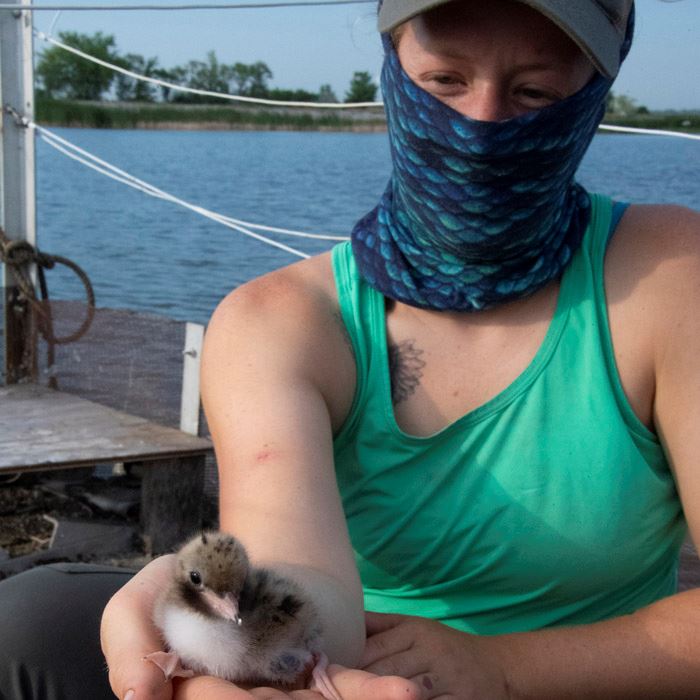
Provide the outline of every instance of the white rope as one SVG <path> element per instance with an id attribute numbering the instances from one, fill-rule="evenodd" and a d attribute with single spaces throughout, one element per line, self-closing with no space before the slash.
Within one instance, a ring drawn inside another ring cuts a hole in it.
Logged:
<path id="1" fill-rule="evenodd" d="M 619 132 L 632 133 L 649 135 L 670 136 L 695 140 L 700 140 L 700 134 L 693 134 L 677 131 L 629 127 L 608 125 L 601 124 L 598 129 Z"/>
<path id="2" fill-rule="evenodd" d="M 250 230 L 256 229 L 280 233 L 287 235 L 326 240 L 347 241 L 347 237 L 313 234 L 275 227 L 271 227 L 235 219 L 209 210 L 181 199 L 150 184 L 113 165 L 43 127 L 31 122 L 28 125 L 36 130 L 44 142 L 65 155 L 101 174 L 153 197 L 174 203 L 248 236 L 301 258 L 309 258 L 308 254 Z"/>
<path id="3" fill-rule="evenodd" d="M 210 10 L 233 9 L 259 9 L 314 6 L 326 6 L 373 3 L 377 0 L 288 0 L 277 2 L 247 3 L 200 3 L 150 4 L 105 4 L 91 5 L 59 4 L 43 5 L 14 3 L 16 4 L 0 3 L 0 10 L 59 11 L 128 11 L 135 10 L 150 11 L 173 10 Z"/>
<path id="4" fill-rule="evenodd" d="M 379 102 L 331 103 L 275 100 L 236 95 L 187 87 L 166 81 L 142 75 L 95 57 L 49 36 L 43 32 L 35 30 L 35 34 L 38 38 L 92 62 L 138 80 L 182 92 L 204 96 L 220 98 L 235 101 L 273 106 L 322 108 L 323 109 L 344 109 L 374 107 L 383 107 L 383 103 Z"/>

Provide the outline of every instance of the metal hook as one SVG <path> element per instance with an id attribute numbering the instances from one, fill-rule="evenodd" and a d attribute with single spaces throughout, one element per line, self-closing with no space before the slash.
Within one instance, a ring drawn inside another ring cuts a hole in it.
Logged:
<path id="1" fill-rule="evenodd" d="M 30 120 L 22 115 L 10 105 L 8 103 L 5 107 L 5 111 L 12 116 L 15 122 L 16 126 L 23 128 L 29 128 L 30 124 Z"/>

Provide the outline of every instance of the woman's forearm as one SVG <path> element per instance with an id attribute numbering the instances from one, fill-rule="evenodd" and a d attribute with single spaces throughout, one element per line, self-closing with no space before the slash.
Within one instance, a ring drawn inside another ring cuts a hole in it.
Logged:
<path id="1" fill-rule="evenodd" d="M 483 638 L 485 651 L 496 656 L 507 676 L 512 699 L 519 700 L 579 698 L 612 700 L 622 698 L 698 698 L 700 691 L 700 589 L 675 595 L 657 602 L 632 614 L 594 624 Z"/>

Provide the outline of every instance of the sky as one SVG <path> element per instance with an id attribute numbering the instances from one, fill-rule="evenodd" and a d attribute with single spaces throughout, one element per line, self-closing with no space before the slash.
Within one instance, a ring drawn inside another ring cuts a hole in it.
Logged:
<path id="1" fill-rule="evenodd" d="M 375 25 L 375 5 L 371 3 L 332 7 L 307 7 L 182 11 L 43 11 L 34 13 L 36 27 L 45 32 L 76 31 L 86 33 L 102 32 L 114 35 L 119 53 L 133 53 L 157 57 L 160 65 L 166 68 L 205 58 L 207 52 L 213 50 L 222 63 L 265 61 L 273 73 L 272 87 L 317 91 L 322 84 L 330 84 L 342 100 L 354 71 L 368 71 L 377 81 L 381 65 L 381 48 Z M 635 43 L 613 89 L 617 93 L 626 94 L 650 109 L 700 110 L 700 0 L 637 0 L 637 19 Z M 109 0 L 34 0 L 39 4 L 109 4 Z M 110 0 L 113 4 L 137 4 L 137 0 Z M 166 4 L 166 0 L 148 0 L 148 4 Z M 36 49 L 46 45 L 37 39 Z"/>

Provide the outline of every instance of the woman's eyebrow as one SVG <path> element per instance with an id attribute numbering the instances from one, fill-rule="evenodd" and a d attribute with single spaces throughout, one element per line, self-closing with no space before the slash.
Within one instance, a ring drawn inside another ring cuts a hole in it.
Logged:
<path id="1" fill-rule="evenodd" d="M 565 60 L 554 58 L 543 58 L 545 57 L 514 64 L 509 72 L 514 73 L 529 71 L 544 71 L 555 70 L 561 67 Z M 436 47 L 428 48 L 428 53 L 437 58 L 442 58 L 450 60 L 478 62 L 481 59 L 472 55 L 469 50 L 451 47 Z"/>

